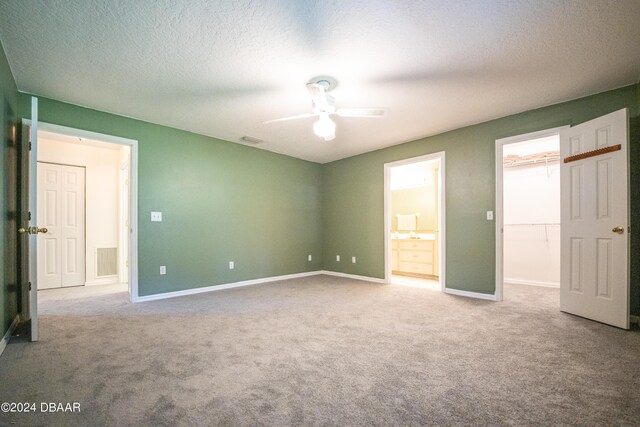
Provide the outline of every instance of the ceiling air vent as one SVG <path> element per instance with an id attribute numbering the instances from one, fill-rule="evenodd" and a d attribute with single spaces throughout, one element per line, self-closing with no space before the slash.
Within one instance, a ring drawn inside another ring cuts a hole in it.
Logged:
<path id="1" fill-rule="evenodd" d="M 264 141 L 264 140 L 254 137 L 248 136 L 244 135 L 246 136 L 241 137 L 241 141 L 244 142 L 252 144 L 258 144 Z"/>

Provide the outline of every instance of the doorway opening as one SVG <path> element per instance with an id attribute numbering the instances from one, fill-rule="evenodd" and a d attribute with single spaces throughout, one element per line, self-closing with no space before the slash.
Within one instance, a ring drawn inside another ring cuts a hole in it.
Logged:
<path id="1" fill-rule="evenodd" d="M 62 298 L 75 298 L 84 293 L 95 295 L 126 292 L 128 301 L 136 302 L 138 298 L 137 281 L 137 233 L 129 218 L 137 218 L 137 141 L 44 123 L 38 123 L 36 158 L 38 166 L 31 176 L 37 180 L 37 221 L 50 231 L 44 234 L 38 234 L 36 265 L 38 290 L 72 287 L 76 289 L 53 291 Z M 46 300 L 56 300 L 56 296 L 48 295 Z"/>
<path id="2" fill-rule="evenodd" d="M 560 128 L 548 130 L 502 139 L 496 141 L 496 276 L 496 300 L 503 300 L 505 292 L 517 293 L 518 286 L 537 286 L 543 288 L 560 288 Z"/>
<path id="3" fill-rule="evenodd" d="M 384 164 L 385 177 L 385 279 L 387 283 L 420 287 L 440 291 L 445 291 L 445 242 L 444 169 L 444 152 Z"/>
<path id="4" fill-rule="evenodd" d="M 129 244 L 129 233 L 122 237 L 123 218 L 128 218 L 121 200 L 130 198 L 127 185 L 120 185 L 129 181 L 129 176 L 121 177 L 122 165 L 129 165 L 131 147 L 96 140 L 40 130 L 38 134 L 37 168 L 38 192 L 38 222 L 48 229 L 47 233 L 39 234 L 37 269 L 39 290 L 69 287 L 103 285 L 121 285 L 109 287 L 114 292 L 128 290 L 128 278 L 122 276 L 122 267 L 128 264 L 126 248 Z"/>

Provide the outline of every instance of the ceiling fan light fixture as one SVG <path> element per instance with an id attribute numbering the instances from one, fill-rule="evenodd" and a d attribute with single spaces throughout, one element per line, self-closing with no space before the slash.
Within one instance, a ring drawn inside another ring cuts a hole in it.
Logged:
<path id="1" fill-rule="evenodd" d="M 335 139 L 336 136 L 335 133 L 333 133 L 329 135 L 326 135 L 322 138 L 326 141 L 330 141 L 334 139 Z"/>
<path id="2" fill-rule="evenodd" d="M 306 86 L 312 105 L 312 113 L 304 114 L 266 121 L 265 124 L 270 123 L 281 122 L 309 117 L 318 116 L 318 120 L 313 125 L 313 129 L 315 134 L 326 141 L 330 141 L 336 138 L 336 123 L 329 117 L 334 114 L 344 117 L 383 117 L 386 113 L 386 109 L 374 108 L 343 108 L 337 109 L 335 99 L 330 95 L 327 92 L 335 88 L 337 83 L 335 79 L 325 76 L 318 76 L 310 81 Z"/>
<path id="3" fill-rule="evenodd" d="M 320 114 L 318 121 L 314 123 L 313 128 L 316 135 L 323 138 L 327 141 L 335 138 L 335 134 L 336 126 L 335 122 L 330 118 L 328 114 Z"/>

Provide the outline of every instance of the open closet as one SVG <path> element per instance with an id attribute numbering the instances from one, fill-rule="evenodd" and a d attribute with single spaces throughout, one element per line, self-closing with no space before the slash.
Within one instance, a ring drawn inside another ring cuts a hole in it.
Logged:
<path id="1" fill-rule="evenodd" d="M 503 197 L 504 283 L 558 287 L 560 282 L 560 169 L 559 136 L 553 136 L 504 145 L 503 158 Z"/>

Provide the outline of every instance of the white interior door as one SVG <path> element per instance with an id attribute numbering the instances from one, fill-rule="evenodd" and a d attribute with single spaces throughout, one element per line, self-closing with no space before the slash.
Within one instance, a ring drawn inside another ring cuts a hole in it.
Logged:
<path id="1" fill-rule="evenodd" d="M 38 97 L 31 97 L 31 123 L 29 127 L 24 127 L 30 137 L 29 149 L 29 160 L 23 173 L 26 176 L 21 178 L 28 180 L 29 185 L 24 188 L 21 196 L 29 199 L 29 225 L 31 230 L 35 229 L 35 233 L 30 232 L 28 238 L 28 266 L 30 286 L 29 297 L 29 312 L 31 341 L 38 341 L 39 337 L 39 325 L 37 295 L 38 288 L 37 275 L 37 238 L 39 233 L 37 211 L 37 180 L 35 176 L 37 169 L 38 127 Z"/>
<path id="2" fill-rule="evenodd" d="M 38 162 L 38 219 L 48 230 L 48 234 L 43 234 L 38 237 L 38 281 L 40 289 L 85 285 L 85 169 L 80 167 Z"/>
<path id="3" fill-rule="evenodd" d="M 620 150 L 603 153 L 567 163 L 561 162 L 561 280 L 560 307 L 563 311 L 622 328 L 629 329 L 628 216 L 628 111 L 624 109 L 562 131 L 560 135 L 561 159 L 620 144 Z"/>

